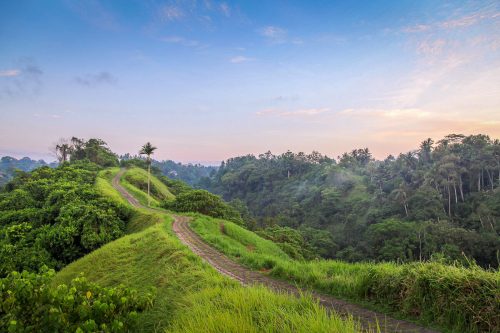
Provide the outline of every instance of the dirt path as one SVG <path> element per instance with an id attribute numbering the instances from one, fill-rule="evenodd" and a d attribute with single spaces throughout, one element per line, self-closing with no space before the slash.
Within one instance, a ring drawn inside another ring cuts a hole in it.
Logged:
<path id="1" fill-rule="evenodd" d="M 235 262 L 206 243 L 189 227 L 188 223 L 190 219 L 189 217 L 173 215 L 174 221 L 172 227 L 179 239 L 193 251 L 221 273 L 230 277 L 238 281 L 244 285 L 262 284 L 274 290 L 298 295 L 309 292 L 299 288 L 296 286 L 284 281 L 275 279 L 263 274 L 249 269 Z M 367 329 L 372 328 L 378 323 L 382 332 L 400 332 L 437 333 L 437 331 L 432 330 L 421 327 L 409 322 L 392 318 L 387 316 L 335 298 L 331 296 L 312 292 L 313 297 L 317 298 L 321 305 L 342 315 L 351 315 L 359 320 L 363 327 Z M 146 207 L 142 205 L 121 185 L 119 181 L 124 171 L 122 170 L 113 178 L 113 185 L 128 201 L 133 207 L 144 208 L 158 212 L 158 210 Z"/>

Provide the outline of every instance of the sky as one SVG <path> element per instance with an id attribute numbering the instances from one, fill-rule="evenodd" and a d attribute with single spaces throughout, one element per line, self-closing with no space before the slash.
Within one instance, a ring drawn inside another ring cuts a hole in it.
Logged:
<path id="1" fill-rule="evenodd" d="M 52 159 L 50 147 L 62 137 L 101 138 L 117 153 L 136 153 L 147 140 L 158 147 L 154 158 L 213 164 L 234 156 L 271 152 L 278 154 L 288 150 L 310 152 L 314 150 L 333 157 L 356 148 L 368 147 L 377 159 L 415 149 L 427 137 L 437 140 L 450 133 L 476 134 L 481 133 L 500 139 L 500 1 L 332 1 L 328 0 L 300 1 L 131 0 L 43 1 L 0 1 L 0 155 Z"/>

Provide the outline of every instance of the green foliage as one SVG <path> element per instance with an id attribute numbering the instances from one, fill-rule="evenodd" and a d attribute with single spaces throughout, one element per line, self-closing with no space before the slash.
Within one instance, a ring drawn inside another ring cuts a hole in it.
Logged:
<path id="1" fill-rule="evenodd" d="M 195 212 L 214 217 L 230 220 L 239 224 L 244 224 L 238 212 L 225 202 L 218 196 L 204 190 L 191 190 L 193 191 L 183 192 L 177 196 L 174 201 L 168 202 L 164 202 L 163 206 L 164 208 L 179 212 Z"/>
<path id="2" fill-rule="evenodd" d="M 236 224 L 226 221 L 214 219 L 207 216 L 197 216 L 190 224 L 191 228 L 199 234 L 206 240 L 217 248 L 233 257 L 244 258 L 248 256 L 254 258 L 246 262 L 249 263 L 253 260 L 266 260 L 268 254 L 271 253 L 277 257 L 288 259 L 289 257 L 277 244 L 269 240 L 263 238 L 252 232 L 251 232 Z M 221 224 L 224 226 L 222 229 Z"/>
<path id="3" fill-rule="evenodd" d="M 494 332 L 500 328 L 500 310 L 498 306 L 498 296 L 500 292 L 500 271 L 486 271 L 476 266 L 465 267 L 458 264 L 450 265 L 434 262 L 402 264 L 388 263 L 350 263 L 334 260 L 320 260 L 308 261 L 296 260 L 279 252 L 264 239 L 260 238 L 253 233 L 227 221 L 223 222 L 206 218 L 197 218 L 190 226 L 207 242 L 235 260 L 256 270 L 265 270 L 272 276 L 290 281 L 306 288 L 310 288 L 336 296 L 362 302 L 368 302 L 379 311 L 384 310 L 397 312 L 403 316 L 440 326 L 455 332 Z M 375 239 L 382 239 L 384 232 L 395 233 L 394 237 L 405 238 L 400 234 L 410 223 L 390 220 L 382 227 L 371 230 Z M 392 254 L 399 245 L 395 241 L 387 245 L 381 244 L 379 250 L 384 255 Z M 224 222 L 224 233 L 218 226 Z M 404 253 L 406 249 L 398 249 L 397 254 Z"/>
<path id="4" fill-rule="evenodd" d="M 235 281 L 223 276 L 184 246 L 171 232 L 171 218 L 160 212 L 152 214 L 140 210 L 136 212 L 138 221 L 146 222 L 149 217 L 155 221 L 139 232 L 125 236 L 106 245 L 67 266 L 57 274 L 52 284 L 56 285 L 66 283 L 83 272 L 88 279 L 102 286 L 114 286 L 123 282 L 137 290 L 139 294 L 146 293 L 152 285 L 156 288 L 156 298 L 151 308 L 138 314 L 136 332 L 156 332 L 160 331 L 175 332 L 266 332 L 273 327 L 277 333 L 282 327 L 285 332 L 305 332 L 306 327 L 318 332 L 358 332 L 360 327 L 350 319 L 345 321 L 335 314 L 328 314 L 308 297 L 298 298 L 288 295 L 278 295 L 261 287 L 244 287 Z M 260 239 L 276 252 L 286 256 L 276 245 L 269 241 Z M 228 222 L 227 232 L 231 233 L 233 224 Z M 251 232 L 252 237 L 260 238 Z M 210 219 L 204 216 L 199 219 Z M 159 219 L 163 219 L 163 223 L 159 223 Z"/>
<path id="5" fill-rule="evenodd" d="M 226 201 L 240 200 L 240 207 L 247 207 L 250 216 L 244 217 L 251 229 L 265 228 L 274 225 L 299 229 L 310 228 L 330 232 L 330 241 L 323 244 L 327 249 L 317 247 L 316 253 L 324 257 L 353 261 L 366 260 L 428 260 L 435 254 L 450 255 L 449 259 L 456 259 L 462 252 L 483 267 L 498 267 L 499 263 L 496 249 L 500 247 L 500 142 L 483 135 L 472 135 L 468 136 L 452 134 L 447 136 L 436 144 L 430 139 L 425 140 L 417 151 L 403 153 L 396 157 L 390 156 L 382 161 L 373 160 L 369 149 L 356 149 L 339 157 L 339 163 L 317 153 L 309 154 L 288 152 L 280 155 L 274 155 L 269 152 L 258 156 L 249 155 L 229 159 L 211 176 L 200 181 L 199 185 L 215 194 L 221 195 Z M 396 239 L 382 251 L 373 251 L 368 239 L 373 240 L 374 224 L 383 224 L 390 220 L 404 221 L 408 224 L 399 224 Z M 421 230 L 424 223 L 432 223 L 438 227 L 425 227 L 425 239 Z"/>
<path id="6" fill-rule="evenodd" d="M 135 290 L 121 286 L 110 288 L 103 288 L 81 276 L 74 278 L 69 285 L 62 284 L 55 287 L 50 285 L 52 278 L 55 274 L 53 270 L 42 270 L 41 274 L 30 273 L 25 270 L 21 273 L 13 272 L 6 277 L 0 280 L 0 330 L 4 332 L 97 332 L 126 332 L 134 327 L 139 313 L 152 306 L 153 296 L 151 292 L 140 296 Z"/>
<path id="7" fill-rule="evenodd" d="M 398 266 L 373 266 L 367 272 L 363 286 L 363 292 L 367 299 L 375 300 L 379 303 L 385 302 L 393 308 L 406 315 L 418 317 L 461 332 L 465 331 L 476 332 L 492 332 L 500 330 L 500 311 L 498 305 L 498 296 L 500 292 L 500 272 L 487 272 L 479 268 L 467 268 L 444 265 L 437 263 L 413 263 L 408 265 Z"/>
<path id="8" fill-rule="evenodd" d="M 122 205 L 125 209 L 129 209 L 127 200 L 112 186 L 111 182 L 115 175 L 119 172 L 120 168 L 109 168 L 103 170 L 99 172 L 95 182 L 96 189 L 101 195 L 110 199 L 117 205 Z"/>
<path id="9" fill-rule="evenodd" d="M 257 234 L 264 238 L 268 239 L 279 245 L 280 248 L 292 258 L 298 260 L 303 260 L 305 259 L 310 260 L 315 258 L 313 251 L 304 240 L 302 234 L 298 231 L 294 229 L 287 227 L 273 226 L 256 232 Z"/>
<path id="10" fill-rule="evenodd" d="M 199 164 L 182 164 L 171 160 L 161 161 L 157 161 L 153 160 L 152 163 L 153 168 L 156 168 L 161 174 L 165 175 L 169 178 L 175 180 L 183 181 L 192 186 L 196 185 L 203 177 L 208 177 L 212 173 L 216 171 L 217 167 L 210 166 L 206 166 Z"/>
<path id="11" fill-rule="evenodd" d="M 115 167 L 119 165 L 117 155 L 112 152 L 104 141 L 100 139 L 92 138 L 87 141 L 86 140 L 73 137 L 71 140 L 71 144 L 67 147 L 71 162 L 88 160 L 89 161 L 103 167 Z M 65 158 L 60 162 L 65 162 Z"/>
<path id="12" fill-rule="evenodd" d="M 58 269 L 110 241 L 123 235 L 130 210 L 112 199 L 102 196 L 103 182 L 97 190 L 95 186 L 98 168 L 94 163 L 78 163 L 66 164 L 54 169 L 43 167 L 13 180 L 7 187 L 7 191 L 0 195 L 0 275 L 4 276 L 11 271 L 31 270 L 36 272 L 44 265 Z"/>
<path id="13" fill-rule="evenodd" d="M 127 182 L 135 187 L 140 190 L 147 193 L 147 185 L 148 175 L 146 170 L 138 168 L 132 168 L 125 171 L 123 178 L 127 181 Z M 154 176 L 151 176 L 151 187 L 150 192 L 152 197 L 158 201 L 167 200 L 173 200 L 175 197 L 170 191 L 168 187 Z"/>

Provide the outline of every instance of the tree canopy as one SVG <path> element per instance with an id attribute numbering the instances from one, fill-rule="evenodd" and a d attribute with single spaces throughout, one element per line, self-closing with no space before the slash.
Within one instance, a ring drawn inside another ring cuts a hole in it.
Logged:
<path id="1" fill-rule="evenodd" d="M 216 173 L 201 180 L 198 185 L 220 195 L 227 201 L 240 200 L 250 215 L 247 219 L 259 229 L 275 225 L 300 229 L 328 231 L 332 239 L 323 249 L 322 256 L 350 260 L 400 260 L 405 261 L 429 259 L 438 254 L 451 259 L 474 258 L 480 265 L 498 267 L 498 254 L 500 247 L 500 142 L 485 135 L 469 135 L 451 134 L 436 143 L 431 139 L 424 140 L 417 149 L 395 157 L 391 156 L 381 161 L 374 159 L 368 149 L 356 149 L 339 157 L 338 162 L 316 152 L 309 154 L 289 152 L 276 156 L 269 152 L 258 156 L 250 155 L 232 158 L 224 162 Z"/>

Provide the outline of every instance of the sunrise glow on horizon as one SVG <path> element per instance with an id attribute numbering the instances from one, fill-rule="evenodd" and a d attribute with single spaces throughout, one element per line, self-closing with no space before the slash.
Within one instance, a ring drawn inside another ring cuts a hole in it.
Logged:
<path id="1" fill-rule="evenodd" d="M 62 1 L 4 1 L 0 5 L 0 155 L 50 159 L 49 147 L 61 137 L 102 138 L 117 153 L 136 153 L 144 142 L 151 141 L 158 149 L 154 158 L 190 162 L 215 163 L 238 155 L 263 153 L 269 150 L 277 154 L 288 150 L 310 152 L 314 150 L 333 157 L 356 148 L 368 147 L 378 159 L 414 149 L 427 137 L 437 140 L 450 133 L 484 134 L 500 139 L 500 1 L 382 1 L 378 2 L 324 1 L 283 1 L 267 2 L 195 0 L 163 1 Z"/>

